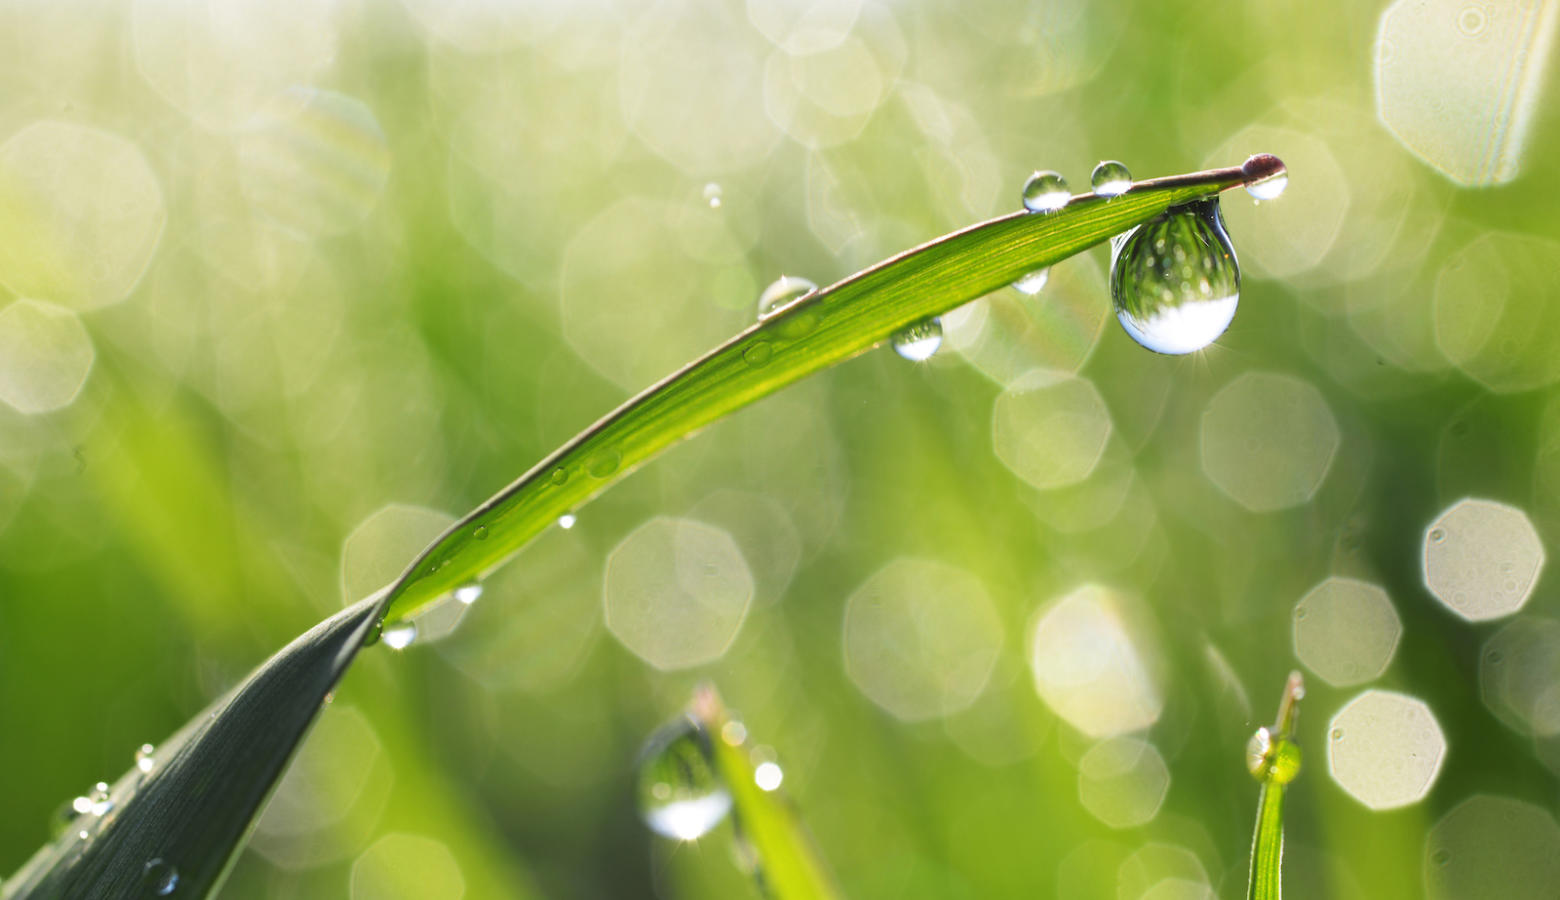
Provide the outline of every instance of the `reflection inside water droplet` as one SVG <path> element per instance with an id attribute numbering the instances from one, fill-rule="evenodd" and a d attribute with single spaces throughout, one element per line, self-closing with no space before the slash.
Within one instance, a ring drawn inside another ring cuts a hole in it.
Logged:
<path id="1" fill-rule="evenodd" d="M 576 515 L 571 513 L 565 513 L 559 517 L 558 522 L 559 527 L 565 530 L 572 529 L 576 523 L 577 519 Z"/>
<path id="2" fill-rule="evenodd" d="M 1049 278 L 1049 267 L 1032 271 L 1022 276 L 1012 283 L 1013 287 L 1021 293 L 1031 296 L 1036 295 L 1043 289 Z"/>
<path id="3" fill-rule="evenodd" d="M 1255 778 L 1280 784 L 1286 784 L 1294 780 L 1300 771 L 1302 759 L 1299 746 L 1287 738 L 1275 737 L 1269 728 L 1263 727 L 1257 730 L 1248 742 L 1246 750 L 1246 760 L 1248 769 Z"/>
<path id="4" fill-rule="evenodd" d="M 1147 349 L 1166 354 L 1184 354 L 1203 349 L 1224 333 L 1233 318 L 1239 301 L 1240 275 L 1233 248 L 1226 232 L 1216 196 L 1174 207 L 1157 218 L 1114 239 L 1110 283 L 1117 318 L 1132 338 Z"/>
<path id="5" fill-rule="evenodd" d="M 1060 173 L 1053 171 L 1036 171 L 1027 180 L 1023 187 L 1022 194 L 1023 205 L 1028 211 L 1041 213 L 1055 211 L 1065 206 L 1070 198 L 1070 194 L 1066 180 Z"/>
<path id="6" fill-rule="evenodd" d="M 731 806 L 731 797 L 713 766 L 707 734 L 689 717 L 681 716 L 651 736 L 639 754 L 637 794 L 641 815 L 653 830 L 664 836 L 680 840 L 694 840 L 709 832 L 726 816 Z"/>
<path id="7" fill-rule="evenodd" d="M 404 649 L 412 644 L 417 635 L 417 628 L 415 623 L 409 620 L 403 620 L 398 622 L 385 625 L 382 632 L 382 639 L 384 643 L 393 649 L 399 650 Z"/>
<path id="8" fill-rule="evenodd" d="M 1104 197 L 1114 197 L 1126 192 L 1132 185 L 1131 175 L 1127 167 L 1119 161 L 1107 160 L 1099 163 L 1091 174 L 1091 186 L 1095 194 Z"/>
<path id="9" fill-rule="evenodd" d="M 469 606 L 482 596 L 483 590 L 482 584 L 472 581 L 457 587 L 453 593 L 454 598 L 462 604 Z"/>
<path id="10" fill-rule="evenodd" d="M 768 318 L 793 303 L 817 291 L 817 285 L 806 278 L 782 275 L 764 289 L 758 301 L 757 316 L 760 321 Z"/>
<path id="11" fill-rule="evenodd" d="M 930 359 L 941 346 L 943 335 L 942 327 L 939 319 L 933 317 L 911 325 L 894 334 L 891 339 L 892 346 L 899 356 L 909 361 L 918 362 Z"/>

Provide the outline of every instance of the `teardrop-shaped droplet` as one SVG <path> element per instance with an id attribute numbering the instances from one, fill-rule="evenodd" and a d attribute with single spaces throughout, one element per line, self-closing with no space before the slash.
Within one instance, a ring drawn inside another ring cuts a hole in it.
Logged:
<path id="1" fill-rule="evenodd" d="M 694 840 L 709 832 L 728 814 L 732 803 L 730 794 L 714 767 L 711 757 L 708 735 L 689 717 L 683 715 L 651 736 L 640 753 L 637 792 L 641 815 L 649 826 L 659 834 L 679 840 Z"/>
<path id="2" fill-rule="evenodd" d="M 1263 727 L 1257 730 L 1248 742 L 1246 753 L 1247 768 L 1256 779 L 1265 781 L 1270 780 L 1279 784 L 1286 784 L 1298 777 L 1302 764 L 1302 754 L 1299 746 L 1287 738 L 1275 737 L 1269 728 Z"/>
<path id="3" fill-rule="evenodd" d="M 1029 272 L 1012 283 L 1013 288 L 1026 295 L 1033 296 L 1039 294 L 1049 279 L 1049 266 Z"/>
<path id="4" fill-rule="evenodd" d="M 702 195 L 710 208 L 719 208 L 722 203 L 723 190 L 720 184 L 713 182 L 705 184 Z"/>
<path id="5" fill-rule="evenodd" d="M 1071 197 L 1066 180 L 1061 174 L 1054 171 L 1036 171 L 1028 179 L 1023 187 L 1022 198 L 1024 207 L 1031 212 L 1050 212 L 1062 208 Z"/>
<path id="6" fill-rule="evenodd" d="M 901 357 L 909 361 L 918 362 L 930 359 L 940 347 L 943 339 L 943 331 L 939 318 L 932 317 L 913 324 L 892 335 L 891 341 L 894 351 Z"/>
<path id="7" fill-rule="evenodd" d="M 1113 240 L 1110 288 L 1118 320 L 1133 339 L 1146 348 L 1165 354 L 1187 354 L 1204 348 L 1224 333 L 1234 316 L 1239 301 L 1240 273 L 1224 224 L 1216 196 L 1174 207 L 1155 219 Z"/>
<path id="8" fill-rule="evenodd" d="M 155 746 L 147 742 L 136 749 L 134 757 L 135 767 L 143 774 L 151 772 L 156 765 L 155 752 Z"/>
<path id="9" fill-rule="evenodd" d="M 1251 157 L 1242 165 L 1242 172 L 1246 179 L 1245 190 L 1258 201 L 1274 199 L 1283 193 L 1287 186 L 1287 168 L 1279 158 L 1270 154 L 1259 154 Z"/>
<path id="10" fill-rule="evenodd" d="M 413 643 L 417 635 L 417 627 L 414 621 L 408 620 L 402 620 L 397 622 L 384 625 L 382 633 L 382 639 L 387 646 L 397 650 L 405 649 Z"/>
<path id="11" fill-rule="evenodd" d="M 470 605 L 480 598 L 483 592 L 483 587 L 478 581 L 470 581 L 456 588 L 453 592 L 454 598 L 463 605 Z"/>
<path id="12" fill-rule="evenodd" d="M 558 518 L 557 522 L 559 527 L 565 530 L 572 529 L 576 523 L 577 519 L 576 515 L 572 513 L 565 513 Z"/>
<path id="13" fill-rule="evenodd" d="M 758 303 L 757 316 L 760 321 L 768 318 L 793 303 L 817 291 L 817 285 L 806 278 L 782 275 L 768 286 L 761 294 Z"/>
<path id="14" fill-rule="evenodd" d="M 169 896 L 175 892 L 179 883 L 179 873 L 175 867 L 160 858 L 153 858 L 146 863 L 143 870 L 142 884 L 145 890 L 152 896 Z"/>
<path id="15" fill-rule="evenodd" d="M 1132 185 L 1131 175 L 1126 165 L 1118 161 L 1108 160 L 1099 163 L 1091 173 L 1091 187 L 1096 195 L 1106 197 L 1114 197 L 1126 192 Z"/>

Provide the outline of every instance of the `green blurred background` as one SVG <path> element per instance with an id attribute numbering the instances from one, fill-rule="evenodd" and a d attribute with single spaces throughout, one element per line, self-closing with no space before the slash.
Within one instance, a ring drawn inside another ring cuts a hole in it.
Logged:
<path id="1" fill-rule="evenodd" d="M 231 897 L 754 897 L 733 859 L 728 824 L 690 845 L 652 836 L 634 810 L 633 759 L 642 740 L 708 678 L 780 762 L 792 793 L 850 897 L 1242 897 L 1256 790 L 1241 753 L 1295 666 L 1309 676 L 1299 735 L 1308 766 L 1290 794 L 1285 880 L 1292 897 L 1553 897 L 1560 878 L 1560 623 L 1542 557 L 1560 526 L 1559 120 L 1546 84 L 1557 2 L 1294 3 L 467 0 L 0 2 L 0 872 L 14 871 L 47 836 L 58 804 L 129 766 L 134 748 L 169 733 L 296 633 L 389 580 L 431 536 L 604 412 L 750 321 L 761 288 L 783 273 L 827 283 L 935 235 L 1014 208 L 1031 169 L 1057 168 L 1080 190 L 1096 160 L 1118 157 L 1144 178 L 1277 153 L 1291 166 L 1289 191 L 1271 204 L 1231 194 L 1225 210 L 1246 279 L 1239 315 L 1218 344 L 1189 358 L 1149 354 L 1110 321 L 1105 250 L 1058 265 L 1038 298 L 1007 290 L 948 317 L 942 352 L 922 365 L 880 350 L 761 403 L 672 451 L 530 546 L 443 639 L 366 652 L 329 706 L 222 894 Z"/>

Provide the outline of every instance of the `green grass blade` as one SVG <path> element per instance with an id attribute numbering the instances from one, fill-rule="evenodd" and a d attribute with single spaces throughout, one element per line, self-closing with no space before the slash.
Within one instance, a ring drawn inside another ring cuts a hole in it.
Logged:
<path id="1" fill-rule="evenodd" d="M 373 596 L 335 615 L 295 640 L 156 750 L 156 765 L 145 773 L 135 766 L 111 788 L 112 807 L 101 814 L 82 813 L 55 842 L 42 848 L 0 891 L 3 900 L 47 900 L 75 898 L 126 898 L 154 896 L 171 871 L 178 879 L 172 893 L 179 897 L 204 897 L 217 890 L 258 813 L 321 708 L 324 698 L 350 663 L 373 623 L 378 598 Z"/>
<path id="2" fill-rule="evenodd" d="M 411 616 L 442 595 L 493 570 L 540 531 L 670 445 L 722 417 L 815 372 L 873 348 L 906 326 L 948 311 L 1156 217 L 1170 207 L 1255 180 L 1281 166 L 1275 158 L 1262 157 L 1263 166 L 1223 169 L 1140 182 L 1120 197 L 1104 198 L 1091 194 L 1075 196 L 1063 209 L 1045 214 L 1011 214 L 966 228 L 905 252 L 817 292 L 744 331 L 608 414 L 453 526 L 404 573 L 387 595 L 385 615 L 390 621 Z"/>
<path id="3" fill-rule="evenodd" d="M 768 792 L 758 787 L 751 751 L 746 739 L 734 743 L 728 740 L 726 725 L 731 721 L 713 687 L 700 687 L 689 710 L 708 735 L 715 768 L 729 790 L 739 838 L 749 844 L 757 860 L 756 878 L 765 894 L 775 900 L 838 900 L 843 896 L 783 787 Z"/>
<path id="4" fill-rule="evenodd" d="M 1292 738 L 1298 713 L 1298 703 L 1305 693 L 1300 673 L 1294 672 L 1289 676 L 1274 727 L 1259 729 L 1248 744 L 1247 761 L 1251 773 L 1261 783 L 1256 824 L 1254 831 L 1248 887 L 1248 900 L 1278 900 L 1281 896 L 1281 864 L 1283 844 L 1283 805 L 1286 785 L 1298 775 L 1301 767 L 1301 751 Z"/>

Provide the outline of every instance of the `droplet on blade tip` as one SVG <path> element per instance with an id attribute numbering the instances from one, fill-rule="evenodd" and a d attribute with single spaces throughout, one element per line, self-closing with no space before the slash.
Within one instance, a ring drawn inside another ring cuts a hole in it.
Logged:
<path id="1" fill-rule="evenodd" d="M 1241 167 L 1246 191 L 1257 200 L 1272 200 L 1282 194 L 1287 186 L 1287 169 L 1284 163 L 1276 156 L 1264 153 L 1250 156 Z"/>

